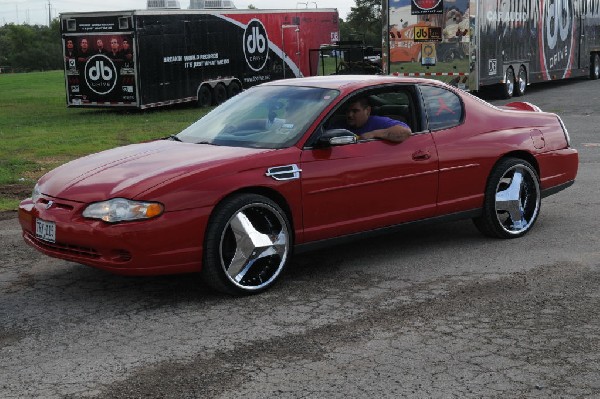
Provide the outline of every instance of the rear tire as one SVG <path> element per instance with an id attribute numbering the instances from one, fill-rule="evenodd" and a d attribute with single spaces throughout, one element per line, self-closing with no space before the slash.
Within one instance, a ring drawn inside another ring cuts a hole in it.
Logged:
<path id="1" fill-rule="evenodd" d="M 517 75 L 516 79 L 515 96 L 522 96 L 525 94 L 527 86 L 527 72 L 524 66 L 520 66 L 518 75 Z"/>
<path id="2" fill-rule="evenodd" d="M 481 216 L 473 219 L 475 225 L 482 234 L 497 238 L 516 238 L 525 235 L 533 226 L 539 214 L 541 201 L 539 178 L 534 168 L 527 161 L 517 158 L 506 158 L 499 161 L 492 171 L 487 182 L 484 201 L 483 212 Z"/>
<path id="3" fill-rule="evenodd" d="M 240 84 L 235 81 L 232 81 L 229 85 L 227 89 L 227 93 L 229 98 L 233 97 L 240 93 L 241 92 L 241 88 Z"/>
<path id="4" fill-rule="evenodd" d="M 209 86 L 205 84 L 199 88 L 198 93 L 197 105 L 202 108 L 207 107 L 209 107 L 212 103 L 212 92 Z"/>
<path id="5" fill-rule="evenodd" d="M 220 83 L 215 86 L 213 90 L 214 92 L 214 105 L 219 105 L 227 100 L 227 91 L 224 84 Z"/>
<path id="6" fill-rule="evenodd" d="M 590 71 L 590 79 L 595 80 L 596 80 L 600 78 L 600 55 L 597 53 L 595 53 L 591 55 Z"/>
<path id="7" fill-rule="evenodd" d="M 237 194 L 225 200 L 215 208 L 207 226 L 204 247 L 204 255 L 201 273 L 204 280 L 210 287 L 218 291 L 232 295 L 245 295 L 259 293 L 271 287 L 284 269 L 291 254 L 292 236 L 290 224 L 285 213 L 275 202 L 264 196 L 255 194 Z"/>

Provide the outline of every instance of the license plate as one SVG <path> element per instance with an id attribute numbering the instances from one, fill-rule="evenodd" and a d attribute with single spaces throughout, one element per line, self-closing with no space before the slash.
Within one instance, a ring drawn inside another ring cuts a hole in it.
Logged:
<path id="1" fill-rule="evenodd" d="M 42 240 L 54 243 L 56 238 L 56 227 L 54 222 L 47 221 L 40 219 L 36 219 L 36 237 Z"/>

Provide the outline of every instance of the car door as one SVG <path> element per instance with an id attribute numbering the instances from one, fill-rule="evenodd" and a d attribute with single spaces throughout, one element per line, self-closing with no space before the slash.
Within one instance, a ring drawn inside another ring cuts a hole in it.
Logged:
<path id="1" fill-rule="evenodd" d="M 324 148 L 308 148 L 303 151 L 301 162 L 304 235 L 306 241 L 313 241 L 365 231 L 429 217 L 435 215 L 438 178 L 438 162 L 436 149 L 431 134 L 427 132 L 416 132 L 401 144 L 380 140 L 374 140 Z"/>
<path id="2" fill-rule="evenodd" d="M 443 215 L 466 211 L 481 207 L 486 176 L 477 155 L 479 151 L 477 141 L 473 139 L 473 131 L 483 127 L 480 126 L 471 126 L 466 123 L 466 115 L 463 102 L 458 94 L 449 89 L 432 85 L 423 84 L 418 87 L 422 95 L 429 129 L 436 144 L 439 158 L 439 171 L 438 214 Z"/>

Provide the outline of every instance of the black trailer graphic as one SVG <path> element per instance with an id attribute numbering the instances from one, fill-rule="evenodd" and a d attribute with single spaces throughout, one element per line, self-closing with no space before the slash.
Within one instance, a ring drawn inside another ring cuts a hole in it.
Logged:
<path id="1" fill-rule="evenodd" d="M 464 0 L 442 1 L 443 13 L 434 15 L 430 14 L 424 15 L 412 13 L 414 0 L 385 0 L 384 5 L 386 39 L 384 72 L 405 76 L 421 76 L 439 79 L 468 90 L 479 90 L 482 86 L 497 85 L 506 97 L 523 94 L 528 84 L 538 82 L 588 75 L 595 80 L 600 74 L 600 0 Z M 417 32 L 441 30 L 441 37 L 431 37 L 427 40 L 416 40 Z"/>
<path id="2" fill-rule="evenodd" d="M 298 77 L 310 74 L 309 49 L 325 44 L 338 37 L 338 11 L 316 9 L 297 11 L 239 11 L 231 10 L 209 11 L 140 11 L 97 13 L 61 14 L 61 25 L 65 54 L 65 66 L 67 106 L 84 107 L 131 107 L 146 108 L 196 100 L 201 107 L 220 103 L 245 88 L 267 81 L 289 77 Z"/>

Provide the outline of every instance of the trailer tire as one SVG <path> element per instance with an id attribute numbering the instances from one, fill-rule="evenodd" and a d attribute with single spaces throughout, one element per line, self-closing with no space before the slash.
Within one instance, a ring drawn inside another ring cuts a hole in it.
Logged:
<path id="1" fill-rule="evenodd" d="M 502 92 L 503 98 L 508 99 L 512 98 L 514 94 L 515 88 L 515 78 L 514 71 L 512 67 L 510 67 L 506 70 L 504 82 L 502 85 Z"/>
<path id="2" fill-rule="evenodd" d="M 595 80 L 599 79 L 600 77 L 600 56 L 598 53 L 594 53 L 591 55 L 590 70 L 590 79 Z"/>
<path id="3" fill-rule="evenodd" d="M 514 95 L 517 96 L 522 96 L 525 94 L 527 85 L 527 72 L 524 66 L 520 66 L 518 74 L 516 78 L 515 90 Z"/>
<path id="4" fill-rule="evenodd" d="M 197 104 L 200 108 L 209 107 L 212 103 L 212 92 L 209 86 L 205 84 L 198 89 L 198 93 Z"/>
<path id="5" fill-rule="evenodd" d="M 232 81 L 229 85 L 227 89 L 227 93 L 229 98 L 233 97 L 241 92 L 241 87 L 239 83 L 235 81 Z"/>
<path id="6" fill-rule="evenodd" d="M 219 105 L 227 100 L 227 91 L 224 84 L 220 83 L 214 87 L 214 95 L 213 102 L 214 100 L 214 105 Z"/>

